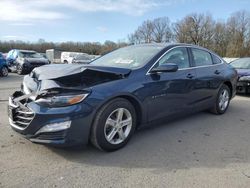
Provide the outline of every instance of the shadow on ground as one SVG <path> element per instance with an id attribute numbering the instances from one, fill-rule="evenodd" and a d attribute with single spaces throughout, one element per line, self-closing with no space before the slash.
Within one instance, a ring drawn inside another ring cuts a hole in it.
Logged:
<path id="1" fill-rule="evenodd" d="M 132 139 L 126 147 L 118 151 L 110 153 L 101 152 L 90 146 L 83 148 L 64 149 L 50 148 L 55 153 L 75 163 L 109 167 L 138 168 L 158 168 L 157 172 L 161 172 L 160 168 L 165 170 L 182 169 L 186 169 L 196 167 L 221 167 L 233 163 L 241 163 L 250 162 L 249 154 L 250 150 L 249 144 L 250 142 L 250 119 L 248 110 L 250 106 L 249 99 L 241 96 L 237 103 L 233 101 L 227 113 L 221 116 L 215 115 L 205 112 L 196 114 L 170 122 L 164 124 L 166 125 L 156 125 L 136 132 Z"/>

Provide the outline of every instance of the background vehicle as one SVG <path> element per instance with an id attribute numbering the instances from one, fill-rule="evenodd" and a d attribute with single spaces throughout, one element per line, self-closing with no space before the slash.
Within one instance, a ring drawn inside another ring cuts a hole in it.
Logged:
<path id="1" fill-rule="evenodd" d="M 48 64 L 50 64 L 49 63 L 48 59 L 44 58 L 43 56 L 38 53 L 34 51 L 24 50 L 20 50 L 14 49 L 9 52 L 7 56 L 8 67 L 11 71 L 16 72 L 19 74 L 23 74 L 31 72 L 33 69 L 33 68 Z"/>
<path id="2" fill-rule="evenodd" d="M 8 77 L 8 68 L 7 63 L 2 53 L 0 53 L 0 76 L 6 77 L 7 75 Z"/>
<path id="3" fill-rule="evenodd" d="M 55 49 L 50 49 L 46 50 L 46 56 L 48 59 L 50 63 L 61 63 L 61 53 L 63 53 L 59 50 Z"/>
<path id="4" fill-rule="evenodd" d="M 246 93 L 244 94 L 250 93 L 250 57 L 245 57 L 247 58 L 241 58 L 234 61 L 229 64 L 234 67 L 237 71 L 239 78 L 237 84 L 237 92 L 240 93 Z"/>
<path id="5" fill-rule="evenodd" d="M 92 60 L 91 56 L 87 55 L 79 54 L 72 59 L 72 63 L 83 64 L 87 64 L 91 62 Z"/>
<path id="6" fill-rule="evenodd" d="M 71 64 L 73 60 L 74 59 L 78 56 L 81 55 L 81 57 L 86 56 L 87 58 L 88 54 L 87 53 L 73 52 L 62 52 L 61 55 L 61 62 L 67 64 Z"/>
<path id="7" fill-rule="evenodd" d="M 88 65 L 71 65 L 67 64 L 43 66 L 35 69 L 28 75 L 24 77 L 22 92 L 18 91 L 9 98 L 9 117 L 11 127 L 27 137 L 33 142 L 54 145 L 67 146 L 86 143 L 90 140 L 93 145 L 102 150 L 113 151 L 121 148 L 126 145 L 136 128 L 156 120 L 170 118 L 185 114 L 209 109 L 212 113 L 221 114 L 226 112 L 231 99 L 235 96 L 236 90 L 237 74 L 235 70 L 218 56 L 207 49 L 196 46 L 184 44 L 144 44 L 124 47 L 107 54 L 93 61 Z"/>

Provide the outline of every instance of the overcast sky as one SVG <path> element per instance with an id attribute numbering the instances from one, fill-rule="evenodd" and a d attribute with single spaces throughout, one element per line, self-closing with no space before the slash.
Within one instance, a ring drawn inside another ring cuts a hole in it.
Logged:
<path id="1" fill-rule="evenodd" d="M 119 40 L 125 41 L 128 34 L 134 31 L 144 20 L 167 16 L 173 22 L 182 18 L 188 14 L 193 12 L 202 13 L 208 12 L 216 19 L 226 20 L 233 12 L 240 10 L 248 10 L 250 6 L 250 0 L 162 0 L 0 0 L 0 40 L 11 40 L 36 41 L 41 38 L 47 41 L 59 42 L 66 41 L 78 41 L 103 42 L 106 40 L 112 40 L 116 42 Z"/>

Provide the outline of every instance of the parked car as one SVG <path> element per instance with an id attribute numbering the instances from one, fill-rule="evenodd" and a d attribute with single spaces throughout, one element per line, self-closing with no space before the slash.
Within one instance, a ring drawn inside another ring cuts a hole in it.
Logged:
<path id="1" fill-rule="evenodd" d="M 43 56 L 38 53 L 34 51 L 26 50 L 18 50 L 14 49 L 9 52 L 7 56 L 7 60 L 9 69 L 13 72 L 17 72 L 18 74 L 22 74 L 29 73 L 36 67 L 38 67 L 44 65 L 49 64 L 49 63 L 48 59 L 44 58 Z"/>
<path id="2" fill-rule="evenodd" d="M 234 61 L 229 64 L 234 67 L 237 71 L 239 78 L 237 84 L 237 92 L 239 93 L 243 93 L 245 94 L 250 93 L 250 57 L 245 57 L 247 58 L 241 58 Z"/>
<path id="3" fill-rule="evenodd" d="M 185 114 L 208 110 L 216 114 L 224 114 L 236 92 L 237 72 L 220 57 L 207 49 L 192 45 L 184 44 L 144 44 L 121 48 L 105 55 L 87 65 L 71 65 L 67 64 L 42 66 L 33 70 L 30 75 L 26 75 L 23 80 L 22 91 L 16 91 L 9 99 L 9 120 L 12 128 L 26 137 L 33 142 L 37 143 L 60 146 L 69 146 L 91 142 L 95 146 L 101 150 L 112 151 L 119 149 L 126 145 L 136 129 L 140 128 L 149 123 L 163 118 L 166 119 Z"/>
<path id="4" fill-rule="evenodd" d="M 92 60 L 92 58 L 88 55 L 86 55 L 80 54 L 76 56 L 72 59 L 72 63 L 83 64 L 87 64 L 91 62 Z"/>
<path id="5" fill-rule="evenodd" d="M 68 64 L 69 64 L 73 63 L 73 59 L 77 58 L 75 57 L 80 55 L 84 56 L 88 56 L 89 55 L 85 53 L 75 52 L 62 52 L 61 55 L 61 63 Z"/>
<path id="6" fill-rule="evenodd" d="M 8 67 L 5 59 L 2 53 L 0 53 L 0 76 L 6 77 L 7 75 L 8 77 Z"/>

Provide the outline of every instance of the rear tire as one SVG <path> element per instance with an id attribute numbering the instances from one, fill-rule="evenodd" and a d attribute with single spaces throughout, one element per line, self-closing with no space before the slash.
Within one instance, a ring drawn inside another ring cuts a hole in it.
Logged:
<path id="1" fill-rule="evenodd" d="M 209 110 L 211 111 L 211 112 L 215 114 L 220 115 L 225 113 L 230 103 L 231 96 L 231 92 L 228 86 L 224 84 L 223 84 L 219 90 L 218 94 L 217 95 L 216 101 L 213 108 Z"/>
<path id="2" fill-rule="evenodd" d="M 93 123 L 91 133 L 90 139 L 92 144 L 97 148 L 104 151 L 114 151 L 119 149 L 123 147 L 127 144 L 134 132 L 136 125 L 136 114 L 135 110 L 133 106 L 130 102 L 125 99 L 121 98 L 116 98 L 103 106 L 98 112 Z"/>

